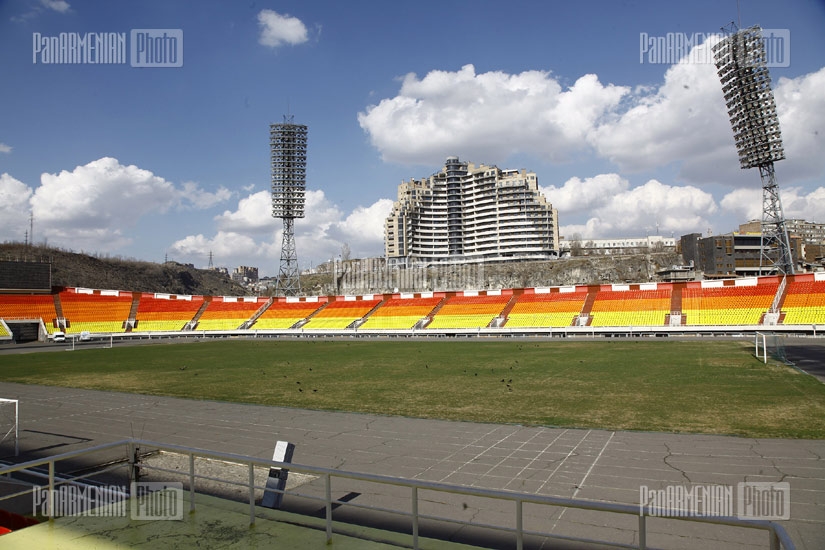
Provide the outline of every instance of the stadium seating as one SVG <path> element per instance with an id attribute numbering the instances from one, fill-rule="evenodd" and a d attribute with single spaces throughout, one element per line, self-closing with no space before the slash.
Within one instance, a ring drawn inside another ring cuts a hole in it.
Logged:
<path id="1" fill-rule="evenodd" d="M 63 316 L 69 322 L 65 333 L 79 333 L 85 331 L 101 333 L 116 333 L 124 331 L 124 322 L 128 319 L 132 303 L 132 292 L 109 291 L 105 294 L 94 294 L 90 291 L 84 292 L 77 289 L 70 289 L 59 293 Z"/>
<path id="2" fill-rule="evenodd" d="M 290 302 L 280 301 L 272 304 L 256 321 L 251 328 L 264 330 L 279 329 L 288 329 L 311 315 L 327 302 Z"/>
<path id="3" fill-rule="evenodd" d="M 594 302 L 590 311 L 591 322 L 590 326 L 599 327 L 645 326 L 662 326 L 665 322 L 666 316 L 670 313 L 671 297 L 670 287 L 665 289 L 645 290 L 601 290 L 596 293 Z"/>
<path id="4" fill-rule="evenodd" d="M 807 281 L 795 281 L 788 284 L 786 295 L 781 311 L 785 314 L 783 324 L 825 324 L 825 280 L 817 281 L 809 280 Z"/>
<path id="5" fill-rule="evenodd" d="M 136 315 L 137 323 L 135 330 L 140 332 L 155 331 L 178 331 L 183 329 L 186 324 L 192 320 L 203 304 L 204 300 L 203 296 L 180 297 L 165 295 L 142 294 Z"/>
<path id="6" fill-rule="evenodd" d="M 411 329 L 419 321 L 429 315 L 442 299 L 441 297 L 432 297 L 428 298 L 391 298 L 373 313 L 360 328 L 365 329 L 378 329 L 383 330 L 402 329 Z"/>
<path id="7" fill-rule="evenodd" d="M 573 320 L 581 311 L 587 296 L 586 288 L 584 291 L 572 292 L 534 293 L 526 293 L 519 296 L 517 301 L 509 314 L 505 327 L 515 328 L 520 327 L 538 328 L 571 326 Z"/>
<path id="8" fill-rule="evenodd" d="M 43 322 L 48 333 L 52 333 L 57 330 L 54 325 L 54 321 L 57 316 L 54 303 L 54 297 L 51 295 L 0 295 L 0 318 L 7 319 L 41 319 Z"/>
<path id="9" fill-rule="evenodd" d="M 346 328 L 354 322 L 363 317 L 382 301 L 381 299 L 373 299 L 369 300 L 339 300 L 332 302 L 310 319 L 302 328 L 305 329 L 342 329 Z"/>
<path id="10" fill-rule="evenodd" d="M 763 314 L 771 307 L 779 286 L 778 281 L 760 284 L 735 286 L 704 287 L 700 285 L 684 288 L 682 294 L 682 312 L 686 319 L 686 324 L 695 326 L 718 325 L 752 325 L 759 324 Z"/>
<path id="11" fill-rule="evenodd" d="M 269 300 L 265 298 L 237 298 L 215 297 L 209 304 L 198 320 L 196 330 L 232 330 L 237 329 L 254 315 Z"/>
<path id="12" fill-rule="evenodd" d="M 426 328 L 430 329 L 469 328 L 482 328 L 488 326 L 493 319 L 501 313 L 511 298 L 511 295 L 488 295 L 484 296 L 451 296 L 433 317 L 432 321 Z"/>

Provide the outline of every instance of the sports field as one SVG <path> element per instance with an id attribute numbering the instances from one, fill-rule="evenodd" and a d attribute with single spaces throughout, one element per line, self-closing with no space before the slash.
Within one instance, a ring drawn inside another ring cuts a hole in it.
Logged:
<path id="1" fill-rule="evenodd" d="M 825 386 L 812 377 L 771 361 L 766 365 L 753 357 L 751 343 L 730 341 L 478 341 L 348 341 L 336 340 L 290 341 L 232 340 L 132 346 L 66 352 L 0 356 L 0 379 L 6 381 L 291 407 L 484 422 L 609 429 L 728 434 L 752 437 L 825 438 Z"/>

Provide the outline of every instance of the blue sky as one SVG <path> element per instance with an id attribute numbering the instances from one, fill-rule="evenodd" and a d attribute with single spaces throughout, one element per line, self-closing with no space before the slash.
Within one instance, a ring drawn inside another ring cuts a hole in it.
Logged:
<path id="1" fill-rule="evenodd" d="M 74 250 L 157 261 L 164 257 L 205 267 L 211 250 L 218 266 L 256 265 L 264 275 L 277 273 L 281 223 L 270 215 L 268 125 L 289 113 L 309 128 L 307 216 L 297 222 L 300 267 L 309 267 L 338 254 L 345 242 L 357 257 L 383 254 L 382 226 L 401 181 L 438 172 L 447 157 L 537 172 L 542 189 L 559 211 L 562 235 L 596 238 L 727 232 L 762 213 L 758 171 L 740 171 L 715 67 L 702 62 L 654 63 L 640 51 L 640 37 L 710 35 L 738 16 L 736 0 L 680 2 L 628 1 L 423 1 L 412 3 L 369 1 L 231 2 L 4 0 L 0 6 L 0 241 L 22 241 L 34 213 L 34 240 Z M 790 32 L 789 66 L 770 68 L 788 158 L 776 165 L 786 215 L 825 223 L 825 5 L 821 0 L 776 1 L 740 0 L 741 23 Z M 131 29 L 182 29 L 184 66 L 172 68 L 33 62 L 33 36 L 96 32 L 130 33 Z"/>

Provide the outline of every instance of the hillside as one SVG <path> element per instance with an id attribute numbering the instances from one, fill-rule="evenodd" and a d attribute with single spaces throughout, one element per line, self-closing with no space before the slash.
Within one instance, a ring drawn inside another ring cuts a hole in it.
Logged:
<path id="1" fill-rule="evenodd" d="M 50 261 L 52 265 L 52 286 L 79 287 L 179 294 L 245 296 L 245 289 L 220 272 L 198 269 L 173 262 L 162 264 L 135 260 L 87 255 L 44 246 L 28 246 L 18 243 L 0 244 L 0 260 Z"/>

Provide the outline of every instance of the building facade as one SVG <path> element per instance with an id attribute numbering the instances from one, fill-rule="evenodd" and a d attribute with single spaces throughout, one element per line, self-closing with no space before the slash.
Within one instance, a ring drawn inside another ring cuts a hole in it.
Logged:
<path id="1" fill-rule="evenodd" d="M 390 265 L 427 265 L 437 263 L 469 263 L 514 260 L 538 260 L 558 257 L 559 248 L 558 213 L 540 192 L 536 173 L 520 170 L 504 170 L 497 167 L 461 162 L 458 157 L 448 157 L 443 170 L 429 177 L 402 182 L 398 189 L 398 198 L 385 222 L 385 255 Z"/>

